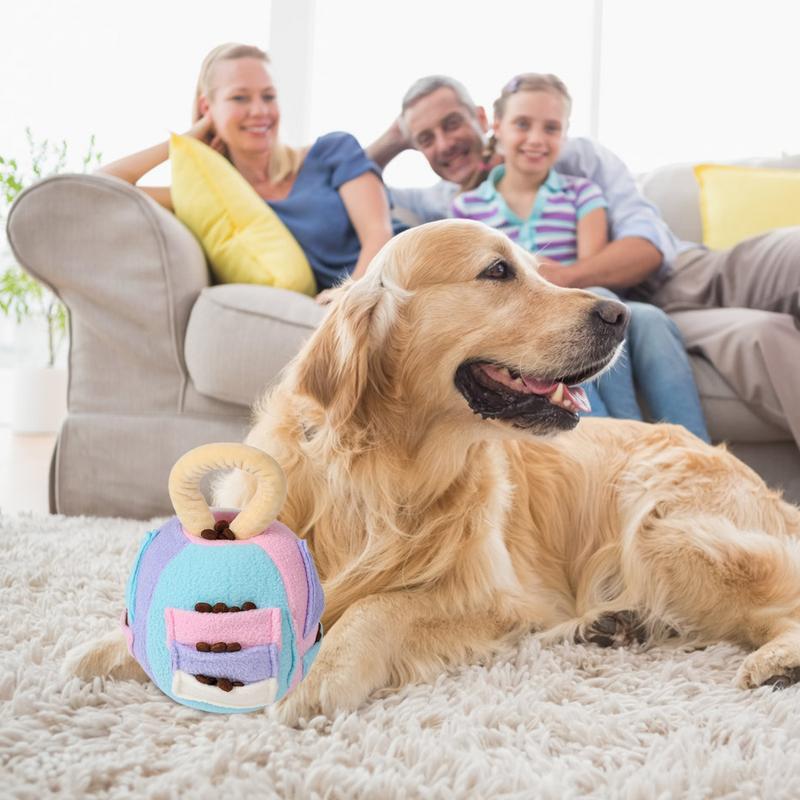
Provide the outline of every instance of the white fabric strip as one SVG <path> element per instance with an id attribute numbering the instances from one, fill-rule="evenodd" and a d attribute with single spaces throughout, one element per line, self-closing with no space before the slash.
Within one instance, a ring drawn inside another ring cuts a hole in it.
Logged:
<path id="1" fill-rule="evenodd" d="M 229 692 L 225 692 L 217 687 L 200 683 L 194 676 L 182 671 L 178 670 L 173 673 L 172 694 L 182 699 L 206 703 L 224 708 L 238 709 L 243 708 L 253 708 L 268 705 L 274 702 L 278 687 L 278 682 L 276 678 L 271 678 L 234 688 Z"/>

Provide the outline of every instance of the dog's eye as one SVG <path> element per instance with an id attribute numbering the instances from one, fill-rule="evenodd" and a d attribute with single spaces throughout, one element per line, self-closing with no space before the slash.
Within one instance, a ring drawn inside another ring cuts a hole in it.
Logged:
<path id="1" fill-rule="evenodd" d="M 499 281 L 511 280 L 515 274 L 511 266 L 505 260 L 498 260 L 480 273 L 479 279 L 483 279 Z"/>

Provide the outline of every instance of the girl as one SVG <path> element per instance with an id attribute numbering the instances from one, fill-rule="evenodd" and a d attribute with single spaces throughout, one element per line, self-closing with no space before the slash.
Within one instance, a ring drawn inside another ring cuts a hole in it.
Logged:
<path id="1" fill-rule="evenodd" d="M 455 197 L 452 208 L 453 216 L 479 220 L 502 231 L 527 250 L 536 253 L 540 264 L 565 268 L 602 250 L 608 244 L 606 202 L 599 187 L 587 179 L 560 174 L 553 168 L 565 139 L 572 99 L 563 83 L 554 75 L 529 73 L 516 76 L 505 86 L 494 104 L 493 138 L 504 159 L 478 188 Z M 636 394 L 637 386 L 652 416 L 658 420 L 680 424 L 705 441 L 709 439 L 694 379 L 679 331 L 665 313 L 647 303 L 629 302 L 631 320 L 625 352 L 614 368 L 599 379 L 595 390 L 587 385 L 594 415 L 642 420 Z M 616 298 L 607 288 L 591 288 L 595 293 Z"/>
<path id="2" fill-rule="evenodd" d="M 193 112 L 194 124 L 186 134 L 205 142 L 224 154 L 284 223 L 305 252 L 320 287 L 326 290 L 347 276 L 360 277 L 377 251 L 392 235 L 387 197 L 377 167 L 368 159 L 354 137 L 345 133 L 333 133 L 320 137 L 312 146 L 297 150 L 279 142 L 280 110 L 275 87 L 267 67 L 268 55 L 257 47 L 237 44 L 224 44 L 211 51 L 204 59 L 199 76 Z M 170 156 L 167 141 L 98 169 L 135 185 L 141 177 Z M 167 187 L 140 187 L 161 204 L 172 211 L 170 191 Z M 325 291 L 317 297 L 324 302 Z"/>

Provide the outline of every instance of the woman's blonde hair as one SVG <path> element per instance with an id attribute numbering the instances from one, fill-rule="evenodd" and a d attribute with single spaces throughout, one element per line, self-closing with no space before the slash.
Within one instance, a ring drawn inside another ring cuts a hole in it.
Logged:
<path id="1" fill-rule="evenodd" d="M 212 91 L 211 78 L 215 67 L 220 61 L 252 58 L 260 60 L 267 64 L 271 63 L 266 52 L 255 46 L 236 43 L 226 43 L 216 47 L 206 55 L 201 66 L 192 111 L 192 121 L 196 123 L 202 116 L 199 103 L 201 96 L 210 97 Z M 297 173 L 301 165 L 302 161 L 299 151 L 277 140 L 270 155 L 269 178 L 272 183 L 278 183 Z M 223 152 L 225 156 L 230 158 L 226 147 Z"/>
<path id="2" fill-rule="evenodd" d="M 565 101 L 566 116 L 569 117 L 571 110 L 572 99 L 563 81 L 553 74 L 523 73 L 513 77 L 503 88 L 499 97 L 494 101 L 493 108 L 495 117 L 499 119 L 503 116 L 507 103 L 508 97 L 521 91 L 547 91 L 559 94 Z"/>

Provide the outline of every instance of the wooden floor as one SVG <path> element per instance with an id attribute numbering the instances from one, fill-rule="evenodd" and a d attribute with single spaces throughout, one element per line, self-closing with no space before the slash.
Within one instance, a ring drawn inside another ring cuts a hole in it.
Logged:
<path id="1" fill-rule="evenodd" d="M 48 479 L 50 460 L 56 438 L 55 434 L 14 434 L 8 426 L 0 426 L 0 509 L 6 513 L 25 511 L 48 513 Z"/>

